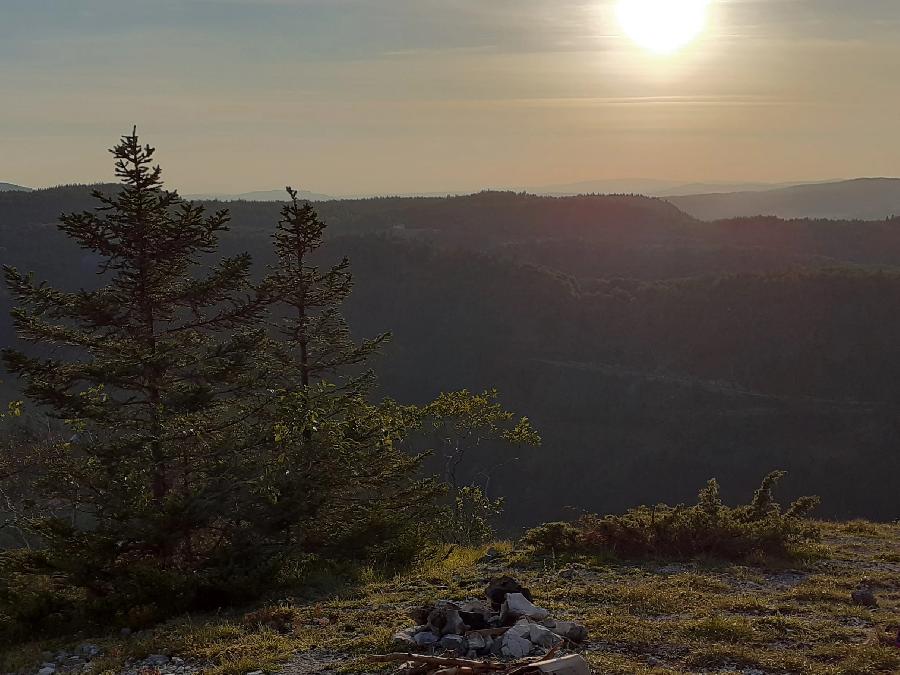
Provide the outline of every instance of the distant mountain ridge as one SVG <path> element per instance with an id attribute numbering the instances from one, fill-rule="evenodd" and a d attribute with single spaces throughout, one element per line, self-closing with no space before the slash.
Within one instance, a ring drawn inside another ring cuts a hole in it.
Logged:
<path id="1" fill-rule="evenodd" d="M 288 197 L 285 189 L 276 190 L 254 191 L 236 194 L 193 194 L 185 195 L 185 199 L 198 200 L 239 201 L 266 202 L 266 201 L 279 202 L 287 201 Z M 311 201 L 331 201 L 336 197 L 324 194 L 300 190 L 298 195 L 301 199 Z"/>
<path id="2" fill-rule="evenodd" d="M 844 220 L 880 220 L 900 214 L 900 178 L 859 178 L 834 182 L 797 185 L 759 192 L 744 191 L 719 194 L 708 193 L 668 197 L 669 201 L 686 213 L 696 218 L 709 221 L 739 217 L 766 215 L 788 219 L 801 218 Z"/>
<path id="3" fill-rule="evenodd" d="M 533 187 L 519 188 L 523 191 L 540 195 L 559 196 L 573 196 L 587 194 L 640 194 L 653 197 L 663 197 L 711 193 L 750 192 L 770 190 L 800 184 L 799 182 L 783 183 L 748 182 L 703 182 L 683 183 L 678 180 L 640 179 L 615 179 L 597 180 Z"/>
<path id="4" fill-rule="evenodd" d="M 881 177 L 804 183 L 771 184 L 767 183 L 684 183 L 653 179 L 627 179 L 603 180 L 515 189 L 509 191 L 549 197 L 562 197 L 586 195 L 641 195 L 666 200 L 690 217 L 706 221 L 759 216 L 774 216 L 785 219 L 882 220 L 900 214 L 900 178 Z M 186 199 L 234 202 L 284 202 L 287 198 L 286 192 L 280 189 L 245 192 L 234 194 L 217 193 L 187 194 Z M 299 198 L 317 202 L 339 202 L 373 198 L 377 195 L 338 196 L 309 191 L 300 191 Z M 480 193 L 440 192 L 390 195 L 379 195 L 379 199 L 475 196 Z M 35 192 L 31 188 L 0 182 L 0 193 Z M 480 194 L 492 194 L 489 189 Z"/>
<path id="5" fill-rule="evenodd" d="M 0 192 L 12 192 L 16 191 L 23 192 L 29 192 L 33 189 L 26 187 L 10 183 L 0 182 Z"/>

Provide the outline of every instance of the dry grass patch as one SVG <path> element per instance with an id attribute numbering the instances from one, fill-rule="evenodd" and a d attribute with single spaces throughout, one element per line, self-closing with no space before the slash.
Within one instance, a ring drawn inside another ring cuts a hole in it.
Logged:
<path id="1" fill-rule="evenodd" d="M 409 606 L 444 598 L 479 597 L 486 578 L 508 572 L 534 591 L 536 603 L 550 609 L 556 617 L 582 621 L 591 631 L 586 656 L 599 673 L 655 674 L 760 669 L 768 673 L 815 675 L 892 674 L 900 671 L 900 651 L 888 643 L 900 628 L 900 576 L 883 566 L 879 558 L 900 540 L 883 536 L 899 530 L 890 526 L 856 524 L 823 525 L 830 557 L 799 572 L 741 565 L 686 562 L 673 566 L 670 574 L 656 564 L 600 562 L 588 556 L 550 557 L 521 553 L 507 543 L 495 544 L 503 560 L 489 564 L 482 561 L 488 547 L 444 549 L 408 573 L 380 579 L 373 569 L 360 575 L 355 585 L 345 586 L 324 580 L 322 587 L 332 589 L 318 598 L 281 600 L 227 615 L 171 621 L 129 639 L 89 640 L 102 646 L 107 655 L 96 662 L 94 671 L 115 670 L 127 659 L 162 652 L 207 664 L 212 675 L 242 675 L 250 670 L 269 669 L 297 654 L 329 654 L 338 660 L 329 667 L 348 674 L 372 671 L 364 656 L 389 649 L 393 631 L 411 624 L 404 611 Z M 43 649 L 71 648 L 87 636 L 61 642 L 31 644 L 0 660 L 0 673 L 40 663 Z M 876 591 L 881 606 L 876 611 L 853 605 L 849 593 L 865 578 Z"/>

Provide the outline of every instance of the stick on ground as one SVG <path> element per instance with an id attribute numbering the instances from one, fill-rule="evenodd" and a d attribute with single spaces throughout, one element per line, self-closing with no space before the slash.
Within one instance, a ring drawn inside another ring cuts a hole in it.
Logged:
<path id="1" fill-rule="evenodd" d="M 476 671 L 503 671 L 508 669 L 510 664 L 493 663 L 493 662 L 456 658 L 430 656 L 408 653 L 393 653 L 382 655 L 375 655 L 369 658 L 375 662 L 383 662 L 410 661 L 420 663 L 424 663 L 444 667 L 459 667 L 470 668 Z"/>

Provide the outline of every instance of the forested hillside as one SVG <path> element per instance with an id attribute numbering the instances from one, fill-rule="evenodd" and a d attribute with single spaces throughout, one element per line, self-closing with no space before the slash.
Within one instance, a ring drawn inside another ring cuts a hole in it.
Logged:
<path id="1" fill-rule="evenodd" d="M 402 400 L 425 401 L 448 389 L 497 387 L 510 408 L 527 411 L 545 441 L 539 450 L 484 449 L 461 469 L 495 495 L 506 495 L 508 525 L 520 526 L 563 515 L 571 508 L 607 512 L 644 502 L 688 500 L 709 476 L 719 477 L 725 496 L 748 492 L 769 469 L 781 467 L 791 472 L 790 490 L 823 496 L 823 515 L 893 518 L 900 484 L 900 356 L 896 347 L 900 340 L 900 219 L 872 222 L 821 221 L 754 218 L 706 223 L 692 219 L 663 200 L 629 196 L 554 198 L 504 193 L 484 193 L 468 197 L 353 200 L 317 204 L 332 236 L 322 258 L 350 256 L 357 286 L 345 309 L 354 333 L 364 337 L 390 329 L 394 338 L 379 362 L 382 392 Z M 0 194 L 0 243 L 3 261 L 69 288 L 92 284 L 95 261 L 69 244 L 53 224 L 59 213 L 90 206 L 87 187 Z M 277 218 L 278 204 L 231 202 L 232 230 L 223 237 L 224 253 L 249 250 L 259 268 L 273 262 L 267 236 Z M 5 298 L 0 333 L 5 344 L 13 340 Z"/>

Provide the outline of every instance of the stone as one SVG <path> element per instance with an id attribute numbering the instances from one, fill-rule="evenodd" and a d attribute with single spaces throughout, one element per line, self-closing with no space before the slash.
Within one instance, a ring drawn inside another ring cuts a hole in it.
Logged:
<path id="1" fill-rule="evenodd" d="M 55 665 L 45 665 L 38 671 L 38 675 L 54 675 L 56 669 Z"/>
<path id="2" fill-rule="evenodd" d="M 878 602 L 874 594 L 870 588 L 864 587 L 852 592 L 851 594 L 851 598 L 854 604 L 874 608 L 878 607 Z"/>
<path id="3" fill-rule="evenodd" d="M 426 605 L 424 606 L 418 606 L 407 609 L 406 615 L 414 621 L 418 625 L 427 623 L 429 614 L 434 610 L 434 605 Z"/>
<path id="4" fill-rule="evenodd" d="M 563 641 L 564 639 L 547 628 L 537 623 L 531 623 L 530 627 L 528 639 L 537 646 L 549 649 Z"/>
<path id="5" fill-rule="evenodd" d="M 479 630 L 489 628 L 491 624 L 489 618 L 480 613 L 460 611 L 459 614 L 460 618 L 467 628 L 469 630 Z"/>
<path id="6" fill-rule="evenodd" d="M 455 634 L 449 634 L 442 637 L 439 643 L 440 648 L 447 652 L 451 652 L 457 655 L 464 655 L 467 650 L 466 640 L 463 636 Z"/>
<path id="7" fill-rule="evenodd" d="M 511 633 L 522 637 L 529 638 L 532 623 L 526 618 L 521 618 L 512 626 L 508 629 L 507 633 Z"/>
<path id="8" fill-rule="evenodd" d="M 80 645 L 78 649 L 78 653 L 89 658 L 93 658 L 101 654 L 101 650 L 96 644 L 85 643 Z"/>
<path id="9" fill-rule="evenodd" d="M 177 657 L 172 657 L 171 659 L 171 663 L 173 666 L 178 667 L 183 666 L 185 662 L 183 658 Z"/>
<path id="10" fill-rule="evenodd" d="M 482 603 L 478 601 L 466 601 L 460 605 L 459 613 L 461 618 L 469 630 L 479 630 L 489 628 L 492 615 L 492 611 Z"/>
<path id="11" fill-rule="evenodd" d="M 474 654 L 472 656 L 484 656 L 490 653 L 494 639 L 490 636 L 475 633 L 468 636 L 468 642 L 469 652 Z"/>
<path id="12" fill-rule="evenodd" d="M 479 562 L 492 562 L 496 561 L 502 557 L 502 555 L 499 550 L 492 546 L 488 548 L 484 555 L 479 559 Z"/>
<path id="13" fill-rule="evenodd" d="M 414 640 L 418 647 L 429 647 L 439 642 L 439 636 L 429 631 L 423 631 L 415 635 Z"/>
<path id="14" fill-rule="evenodd" d="M 530 618 L 539 621 L 546 619 L 549 615 L 548 610 L 535 606 L 523 593 L 508 593 L 502 605 L 501 614 L 501 619 L 504 623 L 524 617 Z"/>
<path id="15" fill-rule="evenodd" d="M 659 659 L 653 656 L 649 656 L 646 661 L 648 666 L 652 668 L 660 667 L 663 663 Z"/>
<path id="16" fill-rule="evenodd" d="M 419 645 L 418 644 L 415 639 L 416 635 L 416 631 L 413 629 L 405 629 L 394 634 L 393 639 L 395 647 L 403 649 L 412 649 Z"/>
<path id="17" fill-rule="evenodd" d="M 555 633 L 560 636 L 574 642 L 584 642 L 588 636 L 588 632 L 586 627 L 580 624 L 574 622 L 562 621 L 556 621 L 551 629 Z"/>
<path id="18" fill-rule="evenodd" d="M 460 607 L 450 602 L 439 602 L 428 616 L 427 624 L 430 631 L 440 636 L 451 634 L 463 634 L 467 631 L 467 627 L 460 614 Z"/>
<path id="19" fill-rule="evenodd" d="M 168 664 L 170 660 L 168 656 L 161 654 L 154 654 L 147 657 L 144 661 L 145 664 L 149 666 L 162 666 Z"/>
<path id="20" fill-rule="evenodd" d="M 671 564 L 669 565 L 662 566 L 656 569 L 658 574 L 667 575 L 672 575 L 682 573 L 686 571 L 686 567 L 684 565 L 676 564 Z"/>
<path id="21" fill-rule="evenodd" d="M 260 670 L 255 670 L 257 671 L 251 671 L 245 674 L 248 675 L 264 675 L 264 671 Z"/>
<path id="22" fill-rule="evenodd" d="M 511 629 L 503 635 L 501 643 L 501 655 L 513 658 L 522 658 L 526 656 L 531 652 L 533 645 L 530 640 L 522 636 L 512 629 Z"/>
<path id="23" fill-rule="evenodd" d="M 592 675 L 592 672 L 586 660 L 579 653 L 565 656 L 536 662 L 530 665 L 540 672 L 549 675 Z"/>
<path id="24" fill-rule="evenodd" d="M 468 600 L 458 605 L 460 610 L 471 613 L 477 613 L 488 616 L 492 613 L 492 610 L 479 600 Z"/>
<path id="25" fill-rule="evenodd" d="M 490 582 L 485 591 L 485 595 L 490 601 L 492 606 L 495 611 L 500 610 L 506 597 L 510 593 L 516 593 L 524 595 L 529 601 L 533 600 L 530 590 L 524 587 L 514 579 L 508 576 L 504 576 Z"/>

